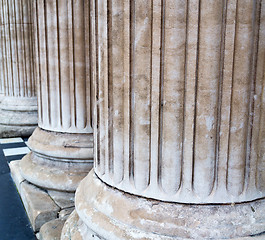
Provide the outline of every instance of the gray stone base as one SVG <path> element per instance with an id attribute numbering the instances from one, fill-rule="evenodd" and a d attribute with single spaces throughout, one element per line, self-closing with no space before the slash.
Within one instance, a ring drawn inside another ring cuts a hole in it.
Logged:
<path id="1" fill-rule="evenodd" d="M 31 184 L 24 179 L 20 173 L 20 160 L 10 162 L 11 175 L 20 195 L 24 205 L 33 229 L 36 233 L 40 231 L 39 237 L 43 240 L 60 239 L 58 236 L 59 232 L 62 228 L 64 222 L 74 209 L 74 193 L 70 193 L 53 191 L 48 191 L 35 186 Z M 54 235 L 54 238 L 50 237 Z"/>
<path id="2" fill-rule="evenodd" d="M 38 121 L 37 106 L 37 97 L 9 97 L 5 96 L 2 100 L 0 107 L 0 138 L 7 137 L 29 137 L 37 126 Z"/>
<path id="3" fill-rule="evenodd" d="M 94 239 L 115 240 L 182 240 L 189 239 L 204 240 L 208 239 L 217 240 L 225 239 L 236 240 L 265 240 L 265 218 L 264 214 L 265 204 L 265 199 L 262 199 L 250 202 L 234 204 L 207 204 L 203 205 L 193 204 L 184 204 L 163 202 L 132 195 L 113 188 L 107 185 L 98 178 L 92 171 L 88 175 L 80 184 L 76 192 L 76 200 L 75 204 L 76 210 L 68 219 L 62 231 L 61 240 L 77 240 L 81 239 L 86 240 Z"/>
<path id="4" fill-rule="evenodd" d="M 0 138 L 18 137 L 27 137 L 31 136 L 31 135 L 37 126 L 38 125 L 30 126 L 22 126 L 8 125 L 4 125 L 0 124 Z"/>

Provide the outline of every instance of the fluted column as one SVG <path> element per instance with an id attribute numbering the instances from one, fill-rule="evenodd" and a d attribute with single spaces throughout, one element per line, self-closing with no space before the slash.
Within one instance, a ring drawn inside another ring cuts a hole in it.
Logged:
<path id="1" fill-rule="evenodd" d="M 68 220 L 63 230 L 62 239 L 168 239 L 250 239 L 262 239 L 265 228 L 265 195 L 264 122 L 265 104 L 264 100 L 265 8 L 265 1 L 242 0 L 222 1 L 192 0 L 142 1 L 107 1 L 99 0 L 92 6 L 95 38 L 92 42 L 95 49 L 93 53 L 93 70 L 95 78 L 94 139 L 95 174 L 91 173 L 81 182 L 76 193 L 76 212 Z"/>
<path id="2" fill-rule="evenodd" d="M 4 36 L 3 25 L 3 19 L 0 17 L 0 104 L 4 96 L 5 81 L 3 72 L 4 68 L 3 55 L 3 51 L 1 49 L 3 49 L 3 42 L 2 40 Z"/>
<path id="3" fill-rule="evenodd" d="M 0 0 L 0 25 L 0 62 L 0 75 L 1 79 L 0 88 L 0 93 L 4 94 L 3 100 L 0 106 L 0 136 L 29 136 L 37 126 L 37 102 L 35 84 L 35 70 L 33 64 L 33 47 L 32 10 L 32 1 L 28 0 Z"/>
<path id="4" fill-rule="evenodd" d="M 3 56 L 3 51 L 1 49 L 3 49 L 3 45 L 4 31 L 3 19 L 4 18 L 0 17 L 0 103 L 1 102 L 4 95 L 5 81 L 3 71 L 4 71 L 4 67 L 3 63 L 4 65 Z"/>
<path id="5" fill-rule="evenodd" d="M 89 15 L 87 9 L 87 1 L 83 0 L 74 1 L 60 0 L 55 1 L 51 0 L 45 1 L 39 0 L 34 2 L 36 42 L 35 41 L 36 57 L 38 84 L 38 98 L 39 126 L 29 140 L 29 146 L 32 152 L 23 159 L 21 164 L 22 174 L 28 181 L 39 186 L 50 189 L 69 191 L 74 191 L 81 179 L 85 177 L 93 165 L 93 143 L 91 110 L 92 100 L 91 101 L 90 60 L 91 54 L 89 42 L 90 36 L 90 28 Z"/>

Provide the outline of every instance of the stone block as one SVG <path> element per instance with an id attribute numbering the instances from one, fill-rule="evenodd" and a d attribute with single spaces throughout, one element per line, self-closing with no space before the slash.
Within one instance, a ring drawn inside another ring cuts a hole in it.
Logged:
<path id="1" fill-rule="evenodd" d="M 62 228 L 63 228 L 65 221 L 65 220 L 60 219 L 56 219 L 51 221 L 50 221 L 46 223 L 41 227 L 39 235 L 40 236 L 40 240 L 60 240 Z"/>
<path id="2" fill-rule="evenodd" d="M 65 220 L 67 219 L 74 210 L 76 208 L 72 207 L 71 208 L 67 208 L 60 211 L 59 216 L 60 219 Z"/>
<path id="3" fill-rule="evenodd" d="M 48 193 L 50 196 L 58 206 L 62 209 L 73 207 L 74 207 L 74 200 L 75 194 L 70 192 L 63 192 L 51 190 L 48 190 Z"/>
<path id="4" fill-rule="evenodd" d="M 12 178 L 16 186 L 19 193 L 21 192 L 21 183 L 26 180 L 23 177 L 20 172 L 20 168 L 19 163 L 20 165 L 20 160 L 15 160 L 17 161 L 11 161 L 9 165 Z"/>
<path id="5" fill-rule="evenodd" d="M 47 222 L 57 218 L 60 209 L 45 191 L 25 181 L 21 183 L 21 197 L 28 215 L 34 231 L 36 232 L 40 229 L 43 224 Z"/>

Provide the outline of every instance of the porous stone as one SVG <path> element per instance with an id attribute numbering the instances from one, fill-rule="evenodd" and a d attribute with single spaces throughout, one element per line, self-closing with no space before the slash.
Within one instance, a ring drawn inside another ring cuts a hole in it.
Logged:
<path id="1" fill-rule="evenodd" d="M 82 223 L 83 222 L 79 221 L 79 217 L 75 210 L 73 211 L 71 215 L 70 215 L 65 223 L 61 233 L 61 240 L 68 240 L 72 239 L 77 240 L 83 240 L 79 229 L 80 229 Z M 88 234 L 87 239 L 89 239 L 89 235 Z"/>
<path id="2" fill-rule="evenodd" d="M 21 197 L 27 213 L 28 215 L 34 231 L 37 232 L 43 224 L 49 221 L 57 218 L 60 209 L 45 191 L 25 181 L 21 183 Z"/>
<path id="3" fill-rule="evenodd" d="M 39 234 L 39 239 L 42 240 L 60 240 L 61 236 L 61 232 L 65 222 L 65 220 L 59 219 L 54 219 L 56 220 L 52 220 L 44 224 L 41 228 Z"/>
<path id="4" fill-rule="evenodd" d="M 17 188 L 19 193 L 21 194 L 21 183 L 26 180 L 22 176 L 20 170 L 20 161 L 22 160 L 14 160 L 16 161 L 11 161 L 9 165 L 12 178 Z"/>

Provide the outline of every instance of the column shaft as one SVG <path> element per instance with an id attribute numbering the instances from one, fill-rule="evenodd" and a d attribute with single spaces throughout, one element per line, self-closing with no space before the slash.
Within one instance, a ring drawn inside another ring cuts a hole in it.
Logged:
<path id="1" fill-rule="evenodd" d="M 237 4 L 233 1 L 227 3 L 220 1 L 210 3 L 205 1 L 196 2 L 170 1 L 161 5 L 145 1 L 136 1 L 129 6 L 121 1 L 113 1 L 111 5 L 99 0 L 97 25 L 99 33 L 96 41 L 97 61 L 95 88 L 95 101 L 98 101 L 94 127 L 99 126 L 96 132 L 97 150 L 95 154 L 95 172 L 105 182 L 122 190 L 144 196 L 167 201 L 203 203 L 208 202 L 230 202 L 247 201 L 262 197 L 265 193 L 262 186 L 263 179 L 257 176 L 265 175 L 263 169 L 257 166 L 265 160 L 260 152 L 263 148 L 262 121 L 264 88 L 263 67 L 265 47 L 261 37 L 265 27 L 259 23 L 260 2 L 244 1 Z"/>
<path id="2" fill-rule="evenodd" d="M 4 75 L 3 69 L 4 71 L 4 67 L 3 62 L 4 64 L 3 57 L 3 53 L 0 49 L 0 103 L 4 95 L 5 82 Z M 0 48 L 3 49 L 3 43 L 2 39 L 4 38 L 4 34 L 3 27 L 2 18 L 0 18 Z"/>
<path id="3" fill-rule="evenodd" d="M 28 0 L 19 1 L 15 0 L 7 1 L 3 0 L 1 1 L 2 29 L 3 33 L 2 46 L 2 52 L 4 73 L 3 75 L 6 87 L 5 88 L 5 93 L 7 96 L 22 97 L 32 97 L 36 96 L 35 85 L 33 61 L 33 54 L 32 15 L 32 3 Z"/>
<path id="4" fill-rule="evenodd" d="M 92 132 L 91 123 L 91 97 L 90 66 L 89 62 L 90 56 L 90 45 L 85 43 L 89 42 L 89 21 L 86 9 L 87 2 L 77 0 L 74 4 L 72 1 L 36 1 L 37 16 L 36 18 L 37 24 L 36 29 L 38 33 L 36 45 L 38 50 L 37 56 L 37 60 L 40 65 L 38 76 L 39 76 L 39 126 L 44 129 L 54 131 L 76 133 L 85 133 Z"/>
<path id="5" fill-rule="evenodd" d="M 0 0 L 0 6 L 1 18 L 0 22 L 1 26 L 0 42 L 1 52 L 0 56 L 1 84 L 0 90 L 5 96 L 0 107 L 1 110 L 0 127 L 1 136 L 16 136 L 25 135 L 29 136 L 33 131 L 37 124 L 37 102 L 35 84 L 35 71 L 33 59 L 33 40 L 32 17 L 32 1 L 28 0 L 18 1 L 20 0 Z"/>

